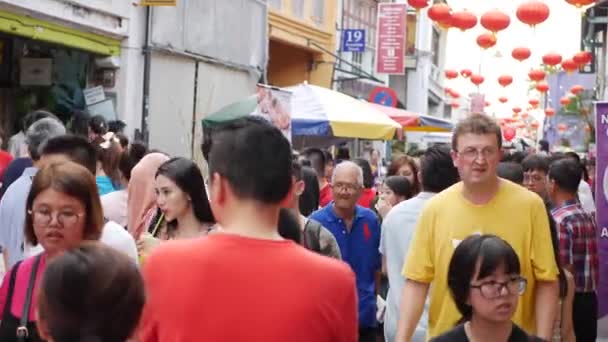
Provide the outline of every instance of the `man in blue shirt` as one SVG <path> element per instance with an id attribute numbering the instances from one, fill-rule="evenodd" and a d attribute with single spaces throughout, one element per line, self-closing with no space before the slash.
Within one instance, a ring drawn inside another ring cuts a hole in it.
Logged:
<path id="1" fill-rule="evenodd" d="M 356 163 L 345 161 L 336 166 L 332 178 L 333 202 L 312 214 L 310 218 L 319 222 L 333 234 L 339 245 L 343 260 L 347 262 L 355 272 L 358 292 L 359 326 L 359 342 L 376 341 L 376 282 L 378 278 L 381 265 L 381 260 L 379 252 L 380 228 L 377 218 L 374 212 L 356 204 L 363 189 L 363 171 Z"/>

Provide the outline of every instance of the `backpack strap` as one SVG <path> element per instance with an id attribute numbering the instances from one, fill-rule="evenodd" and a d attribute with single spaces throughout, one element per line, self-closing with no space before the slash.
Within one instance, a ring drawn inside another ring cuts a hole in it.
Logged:
<path id="1" fill-rule="evenodd" d="M 32 297 L 34 290 L 38 268 L 40 263 L 41 257 L 40 253 L 36 258 L 31 272 L 27 290 L 26 295 L 24 306 L 21 317 L 20 321 L 20 325 L 17 329 L 16 334 L 19 342 L 24 342 L 29 335 L 29 332 L 27 328 L 27 324 L 29 319 L 29 314 L 31 305 Z"/>
<path id="2" fill-rule="evenodd" d="M 10 309 L 12 305 L 16 277 L 21 261 L 18 261 L 14 266 L 11 271 L 10 276 L 9 287 L 7 295 L 7 302 L 6 302 L 4 307 L 2 319 L 7 318 L 10 313 Z"/>

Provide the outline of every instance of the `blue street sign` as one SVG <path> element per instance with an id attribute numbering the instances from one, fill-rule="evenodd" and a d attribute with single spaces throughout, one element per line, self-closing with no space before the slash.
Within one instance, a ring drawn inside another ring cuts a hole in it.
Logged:
<path id="1" fill-rule="evenodd" d="M 365 30 L 361 29 L 344 29 L 342 37 L 342 52 L 365 52 L 366 40 L 365 38 L 366 34 Z"/>

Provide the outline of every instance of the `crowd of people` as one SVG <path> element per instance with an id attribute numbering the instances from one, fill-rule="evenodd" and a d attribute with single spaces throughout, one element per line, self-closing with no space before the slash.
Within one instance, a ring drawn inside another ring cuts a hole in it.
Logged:
<path id="1" fill-rule="evenodd" d="M 263 119 L 252 116 L 220 124 L 206 132 L 201 148 L 208 165 L 208 181 L 194 161 L 152 150 L 122 134 L 123 126 L 83 114 L 65 125 L 50 112 L 36 111 L 27 116 L 22 133 L 10 142 L 12 155 L 1 169 L 0 242 L 7 272 L 0 288 L 0 341 L 143 341 L 427 341 L 596 341 L 598 263 L 592 187 L 585 165 L 577 154 L 551 154 L 541 151 L 520 155 L 503 152 L 501 129 L 492 118 L 474 114 L 459 122 L 453 133 L 452 146 L 434 145 L 416 157 L 396 153 L 385 169 L 378 151 L 372 151 L 367 158 L 351 159 L 347 149 L 340 147 L 335 155 L 318 147 L 295 152 L 281 131 Z"/>

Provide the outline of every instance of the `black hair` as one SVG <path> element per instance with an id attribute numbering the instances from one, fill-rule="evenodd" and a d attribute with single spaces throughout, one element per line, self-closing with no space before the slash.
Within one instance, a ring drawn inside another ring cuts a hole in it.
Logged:
<path id="1" fill-rule="evenodd" d="M 384 182 L 385 185 L 398 196 L 402 196 L 406 199 L 410 199 L 413 195 L 412 193 L 413 189 L 412 185 L 406 177 L 402 176 L 389 176 Z"/>
<path id="2" fill-rule="evenodd" d="M 455 249 L 449 265 L 448 274 L 448 285 L 457 308 L 463 317 L 457 324 L 463 323 L 472 319 L 473 309 L 467 302 L 471 288 L 471 283 L 476 274 L 478 263 L 479 265 L 479 271 L 477 275 L 477 279 L 481 279 L 489 276 L 498 269 L 501 265 L 504 265 L 506 274 L 521 274 L 521 269 L 520 262 L 516 253 L 510 245 L 502 239 L 494 235 L 472 235 L 461 242 Z"/>
<path id="3" fill-rule="evenodd" d="M 549 142 L 547 140 L 541 139 L 538 144 L 539 146 L 540 151 L 545 152 L 549 152 Z"/>
<path id="4" fill-rule="evenodd" d="M 361 158 L 357 158 L 352 161 L 355 163 L 362 169 L 363 173 L 363 184 L 364 188 L 371 189 L 374 185 L 374 179 L 372 171 L 370 164 L 366 159 Z"/>
<path id="5" fill-rule="evenodd" d="M 545 157 L 537 154 L 533 154 L 528 156 L 522 161 L 522 165 L 524 172 L 541 171 L 547 174 L 549 170 L 549 160 Z"/>
<path id="6" fill-rule="evenodd" d="M 421 167 L 420 167 L 422 187 L 423 191 L 438 193 L 446 189 L 459 181 L 459 174 L 453 163 L 450 153 L 450 146 L 436 145 L 428 148 L 421 159 Z"/>
<path id="7" fill-rule="evenodd" d="M 278 223 L 278 232 L 281 237 L 288 239 L 300 244 L 301 240 L 301 231 L 299 218 L 288 209 L 286 208 L 281 208 L 279 212 Z"/>
<path id="8" fill-rule="evenodd" d="M 327 160 L 326 160 L 324 152 L 320 149 L 316 148 L 309 148 L 304 151 L 305 156 L 311 163 L 311 165 L 315 170 L 320 178 L 325 174 L 325 168 Z"/>
<path id="9" fill-rule="evenodd" d="M 129 144 L 129 138 L 125 135 L 121 133 L 116 133 L 115 136 L 118 140 L 120 144 L 123 149 L 127 148 Z"/>
<path id="10" fill-rule="evenodd" d="M 497 175 L 502 178 L 506 179 L 517 184 L 523 184 L 524 176 L 524 172 L 523 168 L 520 164 L 513 162 L 500 162 L 497 168 Z"/>
<path id="11" fill-rule="evenodd" d="M 521 164 L 524 159 L 525 159 L 526 155 L 524 152 L 518 151 L 516 151 L 511 154 L 511 156 L 510 161 L 519 164 Z"/>
<path id="12" fill-rule="evenodd" d="M 328 165 L 330 163 L 334 164 L 334 159 L 332 155 L 329 151 L 325 150 L 323 150 L 323 152 L 325 159 L 325 164 Z"/>
<path id="13" fill-rule="evenodd" d="M 50 261 L 44 272 L 39 291 L 38 310 L 40 319 L 46 323 L 51 338 L 55 341 L 126 341 L 133 335 L 141 316 L 145 300 L 144 283 L 136 264 L 126 256 L 101 243 L 85 242 L 79 246 L 68 250 Z"/>
<path id="14" fill-rule="evenodd" d="M 302 215 L 307 216 L 311 214 L 319 208 L 320 190 L 316 172 L 313 168 L 304 166 L 301 170 L 302 178 L 304 182 L 305 186 L 304 192 L 302 194 L 299 199 L 299 208 Z"/>
<path id="15" fill-rule="evenodd" d="M 215 223 L 215 219 L 211 210 L 202 174 L 198 166 L 192 161 L 186 158 L 177 157 L 169 160 L 162 164 L 158 169 L 155 177 L 161 175 L 166 177 L 172 181 L 185 193 L 190 197 L 192 208 L 195 216 L 201 223 Z M 176 222 L 167 222 L 172 226 Z"/>
<path id="16" fill-rule="evenodd" d="M 97 167 L 97 150 L 85 137 L 69 134 L 71 135 L 62 135 L 49 139 L 43 146 L 41 150 L 41 155 L 45 156 L 52 155 L 64 155 L 72 161 L 86 168 L 94 175 L 95 175 Z"/>
<path id="17" fill-rule="evenodd" d="M 292 176 L 298 181 L 302 180 L 303 175 L 302 174 L 302 167 L 300 163 L 296 160 L 292 160 Z"/>
<path id="18" fill-rule="evenodd" d="M 68 124 L 70 132 L 73 134 L 85 137 L 89 138 L 88 137 L 89 121 L 91 120 L 91 116 L 87 112 L 83 111 L 75 111 L 72 113 L 72 117 Z"/>
<path id="19" fill-rule="evenodd" d="M 126 123 L 121 120 L 113 120 L 108 122 L 108 130 L 109 132 L 113 132 L 117 134 L 119 133 L 123 133 L 123 132 L 126 127 Z"/>
<path id="20" fill-rule="evenodd" d="M 131 171 L 139 162 L 145 155 L 147 151 L 147 147 L 142 143 L 138 142 L 133 142 L 135 143 L 131 144 L 129 150 L 125 151 L 122 153 L 118 163 L 118 168 L 122 175 L 125 179 L 130 180 L 131 176 Z"/>
<path id="21" fill-rule="evenodd" d="M 108 124 L 105 118 L 101 115 L 97 115 L 90 118 L 88 124 L 92 132 L 98 135 L 103 135 L 107 133 L 108 131 Z"/>
<path id="22" fill-rule="evenodd" d="M 576 161 L 579 166 L 581 173 L 582 180 L 586 181 L 587 182 L 589 181 L 589 177 L 588 172 L 579 155 L 575 152 L 566 152 L 565 155 L 566 158 L 569 158 L 575 161 Z"/>
<path id="23" fill-rule="evenodd" d="M 336 158 L 334 159 L 341 161 L 346 160 L 350 160 L 350 152 L 347 146 L 342 145 L 337 148 Z"/>
<path id="24" fill-rule="evenodd" d="M 580 164 L 574 160 L 569 158 L 563 158 L 551 164 L 548 175 L 549 179 L 555 182 L 556 185 L 561 189 L 571 194 L 576 194 L 582 177 L 582 173 L 580 169 Z"/>
<path id="25" fill-rule="evenodd" d="M 292 184 L 291 159 L 292 154 L 290 144 L 280 130 L 263 119 L 257 119 L 251 115 L 220 126 L 215 128 L 208 141 L 203 143 L 203 151 L 207 150 L 209 169 L 210 175 L 219 174 L 228 181 L 234 193 L 243 199 L 255 200 L 267 204 L 279 204 L 288 194 Z"/>

